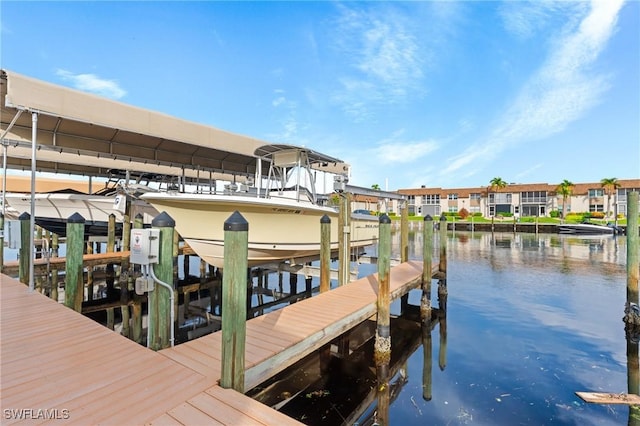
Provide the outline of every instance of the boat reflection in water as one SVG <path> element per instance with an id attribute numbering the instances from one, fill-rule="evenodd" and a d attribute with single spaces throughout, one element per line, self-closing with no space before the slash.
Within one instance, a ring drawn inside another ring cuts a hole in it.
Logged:
<path id="1" fill-rule="evenodd" d="M 254 392 L 253 396 L 308 424 L 390 424 L 413 425 L 436 424 L 566 424 L 599 425 L 639 424 L 638 407 L 584 403 L 575 391 L 622 393 L 638 393 L 638 336 L 626 339 L 623 319 L 626 296 L 626 238 L 613 236 L 586 237 L 551 234 L 475 233 L 450 231 L 447 235 L 447 295 L 445 315 L 437 316 L 424 333 L 418 318 L 410 318 L 411 305 L 419 305 L 421 291 L 411 291 L 408 298 L 409 307 L 403 307 L 400 301 L 393 302 L 391 312 L 396 319 L 396 331 L 392 336 L 392 357 L 387 375 L 380 377 L 373 361 L 373 344 L 352 334 L 347 343 L 333 342 L 327 369 L 321 369 L 323 354 L 316 354 L 313 368 L 300 364 Z M 422 232 L 409 232 L 410 259 L 421 259 Z M 393 236 L 393 257 L 399 257 L 399 232 Z M 362 276 L 375 272 L 375 266 L 360 265 Z M 430 339 L 437 325 L 441 339 Z M 434 244 L 434 263 L 438 256 L 438 244 Z"/>

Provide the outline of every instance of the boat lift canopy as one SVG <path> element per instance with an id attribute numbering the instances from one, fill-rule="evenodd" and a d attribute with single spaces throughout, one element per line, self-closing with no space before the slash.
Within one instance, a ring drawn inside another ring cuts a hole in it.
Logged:
<path id="1" fill-rule="evenodd" d="M 128 170 L 183 177 L 192 181 L 211 179 L 233 180 L 233 176 L 255 176 L 256 168 L 255 150 L 266 142 L 132 106 L 83 92 L 26 77 L 3 69 L 0 73 L 1 108 L 0 113 L 2 144 L 6 151 L 8 168 L 26 170 L 31 168 L 32 143 L 35 135 L 37 171 L 107 177 L 112 169 Z"/>

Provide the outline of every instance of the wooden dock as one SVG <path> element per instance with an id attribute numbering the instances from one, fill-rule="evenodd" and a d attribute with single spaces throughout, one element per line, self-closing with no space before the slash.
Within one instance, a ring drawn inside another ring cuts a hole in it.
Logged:
<path id="1" fill-rule="evenodd" d="M 121 336 L 36 292 L 30 292 L 25 285 L 4 275 L 0 275 L 1 394 L 0 399 L 4 425 L 20 422 L 32 424 L 64 418 L 66 422 L 81 424 L 227 424 L 301 424 L 270 408 L 237 392 L 217 386 L 221 367 L 221 332 L 211 334 L 173 348 L 153 352 Z M 248 321 L 247 326 L 245 390 L 259 384 L 376 313 L 377 277 L 373 275 Z M 407 262 L 391 269 L 391 299 L 396 298 L 421 285 L 422 264 L 418 262 Z"/>

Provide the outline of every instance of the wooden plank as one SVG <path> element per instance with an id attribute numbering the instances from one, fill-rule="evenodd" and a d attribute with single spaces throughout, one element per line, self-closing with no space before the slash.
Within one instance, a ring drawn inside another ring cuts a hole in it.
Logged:
<path id="1" fill-rule="evenodd" d="M 148 426 L 183 426 L 183 423 L 181 423 L 177 420 L 169 415 L 165 413 L 159 417 L 153 420 L 153 421 L 146 424 Z"/>
<path id="2" fill-rule="evenodd" d="M 273 425 L 286 426 L 286 425 L 299 426 L 303 424 L 261 403 L 231 389 L 224 389 L 219 386 L 215 386 L 206 390 L 205 392 L 224 403 L 240 411 L 246 415 L 253 418 L 266 425 Z"/>
<path id="3" fill-rule="evenodd" d="M 99 340 L 94 342 L 94 351 L 83 351 L 79 353 L 73 353 L 73 348 L 80 348 L 79 343 L 75 346 L 71 346 L 69 351 L 62 352 L 53 347 L 46 352 L 41 352 L 38 357 L 32 357 L 26 358 L 19 363 L 14 364 L 2 362 L 3 373 L 2 376 L 2 384 L 4 389 L 8 389 L 20 383 L 29 382 L 41 376 L 45 370 L 48 377 L 51 377 L 70 368 L 69 364 L 75 368 L 98 369 L 105 368 L 105 354 L 108 354 L 108 358 L 120 359 L 129 352 L 128 348 L 120 347 L 116 348 L 108 342 Z"/>
<path id="4" fill-rule="evenodd" d="M 83 254 L 83 261 L 95 265 L 93 266 L 103 265 L 109 263 L 120 263 L 124 259 L 129 258 L 131 252 L 127 251 L 122 251 L 118 252 Z M 66 263 L 66 257 L 52 257 L 50 258 L 40 258 L 34 259 L 34 266 L 47 266 L 47 264 L 54 268 L 54 266 L 59 270 L 64 270 Z M 19 261 L 9 261 L 4 264 L 5 268 L 10 269 L 17 268 L 19 264 Z"/>
<path id="5" fill-rule="evenodd" d="M 200 376 L 184 368 L 153 352 L 144 350 L 155 359 L 145 359 L 141 356 L 142 363 L 138 363 L 130 370 L 128 376 L 119 378 L 95 389 L 90 392 L 80 394 L 72 400 L 64 403 L 63 406 L 68 407 L 73 416 L 73 422 L 77 424 L 142 424 L 149 420 L 162 414 L 199 391 L 207 382 Z"/>
<path id="6" fill-rule="evenodd" d="M 224 403 L 205 392 L 202 392 L 188 401 L 192 406 L 196 407 L 213 419 L 217 420 L 221 424 L 232 425 L 257 426 L 264 424 L 248 416 L 244 412 Z M 242 397 L 245 396 L 241 394 L 236 394 Z"/>
<path id="7" fill-rule="evenodd" d="M 342 321 L 328 325 L 324 328 L 308 336 L 292 346 L 274 355 L 264 362 L 247 369 L 245 376 L 245 389 L 250 389 L 263 382 L 278 372 L 283 370 L 330 341 L 359 323 L 364 318 L 368 318 L 375 309 L 373 305 L 347 315 Z"/>
<path id="8" fill-rule="evenodd" d="M 183 344 L 173 348 L 169 348 L 162 351 L 160 353 L 170 359 L 203 375 L 204 375 L 213 381 L 218 381 L 221 368 L 221 360 L 213 357 L 213 354 L 209 355 L 199 351 L 191 345 L 187 346 Z M 218 348 L 217 356 L 219 357 L 220 350 Z"/>
<path id="9" fill-rule="evenodd" d="M 46 374 L 46 368 L 38 367 L 42 374 L 34 379 L 6 389 L 3 386 L 3 404 L 14 407 L 19 406 L 21 401 L 27 401 L 37 407 L 63 407 L 71 409 L 68 403 L 70 399 L 92 392 L 115 381 L 128 378 L 132 368 L 136 367 L 135 362 L 139 357 L 132 353 L 128 353 L 126 358 L 119 359 L 105 360 L 88 365 L 76 367 L 71 363 L 65 363 L 68 367 L 53 375 Z M 128 363 L 126 367 L 118 369 L 121 363 Z M 34 393 L 34 388 L 39 391 Z"/>
<path id="10" fill-rule="evenodd" d="M 3 407 L 16 406 L 66 407 L 72 417 L 65 422 L 80 424 L 141 424 L 150 419 L 161 415 L 179 403 L 212 385 L 201 375 L 106 329 L 99 324 L 35 292 L 30 292 L 23 284 L 3 275 L 1 282 L 2 307 L 0 324 L 2 339 L 1 377 Z M 40 313 L 37 317 L 28 317 L 26 321 L 23 313 Z M 23 316 L 14 314 L 22 311 Z"/>
<path id="11" fill-rule="evenodd" d="M 301 424 L 235 391 L 209 386 L 220 378 L 222 333 L 218 332 L 157 353 L 152 352 L 109 331 L 100 325 L 67 309 L 37 293 L 29 293 L 25 285 L 14 281 L 7 286 L 2 276 L 2 318 L 3 356 L 2 360 L 3 402 L 26 400 L 47 403 L 51 406 L 65 406 L 73 410 L 71 423 L 82 424 L 92 423 L 111 424 L 135 423 L 162 424 L 201 423 L 214 424 L 214 419 L 223 424 Z M 321 346 L 375 313 L 377 278 L 369 276 L 328 292 L 247 321 L 246 382 L 254 386 Z M 421 281 L 421 268 L 410 262 L 391 269 L 391 295 L 403 293 Z M 16 373 L 23 365 L 36 366 Z M 5 389 L 5 378 L 10 378 L 10 387 Z M 32 396 L 26 389 L 39 389 Z M 68 371 L 67 362 L 75 368 Z M 60 344 L 51 342 L 50 335 Z"/>
<path id="12" fill-rule="evenodd" d="M 275 339 L 258 331 L 255 327 L 247 328 L 247 339 L 250 344 L 264 349 L 268 349 L 275 353 L 287 347 L 289 345 L 284 343 L 284 341 L 280 339 Z"/>
<path id="13" fill-rule="evenodd" d="M 168 412 L 168 414 L 180 422 L 186 425 L 225 425 L 217 421 L 202 411 L 188 403 L 183 403 Z"/>
<path id="14" fill-rule="evenodd" d="M 609 393 L 587 392 L 575 392 L 581 399 L 588 403 L 605 404 L 615 404 L 636 405 L 640 405 L 640 395 L 621 393 Z"/>

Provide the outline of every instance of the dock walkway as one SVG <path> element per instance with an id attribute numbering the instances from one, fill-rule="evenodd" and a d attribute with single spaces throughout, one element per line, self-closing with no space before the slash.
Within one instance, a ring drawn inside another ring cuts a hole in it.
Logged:
<path id="1" fill-rule="evenodd" d="M 301 424 L 296 421 L 235 391 L 218 387 L 221 365 L 221 331 L 157 352 L 150 351 L 36 292 L 29 292 L 27 286 L 1 274 L 0 298 L 1 374 L 0 405 L 3 411 L 3 425 L 19 422 L 18 416 L 41 416 L 36 419 L 26 419 L 29 424 L 42 423 L 46 415 L 68 416 L 65 422 L 80 424 L 228 424 Z M 245 389 L 251 389 L 376 313 L 377 277 L 371 275 L 330 291 L 247 321 Z M 391 268 L 390 286 L 392 300 L 420 286 L 422 267 L 420 262 L 408 262 Z"/>

